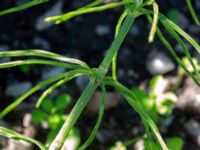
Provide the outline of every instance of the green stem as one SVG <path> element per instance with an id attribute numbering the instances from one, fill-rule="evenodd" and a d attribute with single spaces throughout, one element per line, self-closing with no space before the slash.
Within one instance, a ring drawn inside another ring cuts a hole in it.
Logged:
<path id="1" fill-rule="evenodd" d="M 121 15 L 116 26 L 115 33 L 115 37 L 117 37 L 118 33 L 119 33 L 122 23 L 128 12 L 127 11 L 126 9 Z M 118 55 L 117 51 L 112 61 L 112 76 L 114 80 L 117 80 L 117 53 Z"/>
<path id="2" fill-rule="evenodd" d="M 129 2 L 130 4 L 129 0 L 125 0 L 125 1 L 116 2 L 103 5 L 102 6 L 90 7 L 84 9 L 80 9 L 66 13 L 66 14 L 56 16 L 48 17 L 44 20 L 47 22 L 51 22 L 53 21 L 57 24 L 59 24 L 72 18 L 83 14 L 95 12 L 99 12 L 110 9 L 124 5 L 128 4 Z"/>
<path id="3" fill-rule="evenodd" d="M 95 74 L 95 79 L 92 79 L 76 103 L 74 107 L 67 118 L 67 119 L 60 130 L 56 137 L 51 145 L 50 144 L 49 150 L 59 150 L 62 146 L 68 134 L 73 127 L 80 115 L 83 110 L 91 97 L 100 83 L 102 82 L 104 77 L 107 72 L 110 65 L 115 54 L 118 50 L 129 30 L 134 20 L 137 16 L 132 14 L 128 14 L 117 36 L 114 40 L 111 46 L 108 51 L 107 55 L 106 55 L 98 69 Z"/>
<path id="4" fill-rule="evenodd" d="M 200 22 L 195 12 L 191 3 L 191 0 L 186 0 L 187 5 L 189 10 L 191 14 L 193 19 L 197 25 L 200 25 Z"/>
<path id="5" fill-rule="evenodd" d="M 69 64 L 56 61 L 43 60 L 37 59 L 30 59 L 26 60 L 20 60 L 8 62 L 2 63 L 0 65 L 0 69 L 4 68 L 8 68 L 13 67 L 24 65 L 30 65 L 34 64 L 47 65 L 55 66 L 65 68 L 72 69 L 76 69 L 81 68 L 81 66 L 73 64 Z"/>
<path id="6" fill-rule="evenodd" d="M 83 145 L 78 148 L 78 150 L 85 150 L 90 144 L 93 140 L 95 136 L 97 131 L 99 128 L 102 121 L 104 111 L 104 107 L 106 99 L 106 89 L 104 85 L 101 86 L 102 90 L 102 94 L 100 106 L 98 116 L 98 118 L 94 128 L 93 129 L 90 135 L 86 141 L 85 141 Z"/>
<path id="7" fill-rule="evenodd" d="M 93 79 L 88 85 L 76 103 L 74 107 L 67 118 L 59 132 L 54 140 L 50 146 L 49 150 L 57 150 L 61 149 L 61 148 L 64 143 L 65 139 L 69 133 L 70 131 L 73 127 L 80 115 L 83 110 L 91 97 L 96 89 L 98 85 L 96 84 L 95 83 Z"/>
<path id="8" fill-rule="evenodd" d="M 33 6 L 38 5 L 42 3 L 48 2 L 48 0 L 33 0 L 33 1 L 25 3 L 19 6 L 7 9 L 8 10 L 4 10 L 0 12 L 0 16 L 5 15 L 11 13 L 12 13 L 26 9 Z"/>
<path id="9" fill-rule="evenodd" d="M 128 14 L 117 36 L 111 46 L 108 53 L 107 54 L 103 60 L 100 66 L 101 66 L 106 69 L 108 69 L 111 63 L 114 56 L 118 50 L 126 36 L 129 30 L 132 25 L 133 22 L 137 16 L 133 14 Z"/>
<path id="10" fill-rule="evenodd" d="M 153 133 L 156 140 L 159 143 L 163 150 L 168 150 L 168 149 L 164 141 L 161 136 L 157 127 L 150 117 L 149 117 L 147 112 L 145 110 L 142 105 L 133 92 L 132 92 L 127 88 L 117 81 L 115 81 L 111 78 L 107 77 L 104 81 L 105 86 L 106 85 L 110 85 L 116 88 L 123 96 L 127 101 L 136 111 L 141 117 L 146 122 Z"/>
<path id="11" fill-rule="evenodd" d="M 79 74 L 83 73 L 86 74 L 89 72 L 87 71 L 82 69 L 79 69 L 75 70 L 67 72 L 51 77 L 48 79 L 41 82 L 27 91 L 21 96 L 18 98 L 12 103 L 8 106 L 1 112 L 0 113 L 0 119 L 1 119 L 15 108 L 21 103 L 28 97 L 32 94 L 44 87 L 57 81 L 64 78 L 69 77 L 72 75 L 77 74 L 75 73 Z"/>

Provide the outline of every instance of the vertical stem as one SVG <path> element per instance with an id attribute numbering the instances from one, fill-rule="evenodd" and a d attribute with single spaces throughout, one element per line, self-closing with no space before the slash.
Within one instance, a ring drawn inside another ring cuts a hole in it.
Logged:
<path id="1" fill-rule="evenodd" d="M 74 107 L 70 113 L 70 114 L 67 118 L 59 132 L 53 142 L 50 146 L 49 150 L 57 150 L 61 149 L 61 148 L 64 143 L 65 139 L 69 133 L 70 131 L 73 127 L 80 115 L 83 110 L 91 97 L 96 89 L 98 85 L 93 82 L 95 81 L 91 81 L 86 88 L 76 103 Z"/>
<path id="2" fill-rule="evenodd" d="M 115 55 L 126 36 L 134 20 L 137 16 L 132 14 L 128 14 L 117 36 L 114 40 L 108 51 L 107 55 L 106 55 L 98 69 L 95 75 L 96 80 L 91 80 L 91 81 L 86 88 L 76 103 L 74 107 L 70 113 L 62 127 L 56 137 L 52 143 L 49 148 L 49 150 L 59 150 L 62 146 L 68 134 L 73 127 L 80 115 L 83 110 L 87 104 L 89 100 L 98 86 L 102 81 L 106 74 L 114 56 Z"/>
<path id="3" fill-rule="evenodd" d="M 134 14 L 128 14 L 119 32 L 117 36 L 113 42 L 107 54 L 103 60 L 101 64 L 102 67 L 105 68 L 109 68 L 110 64 L 111 63 L 114 56 L 118 50 L 127 34 L 129 30 L 132 25 L 132 24 L 136 17 Z"/>

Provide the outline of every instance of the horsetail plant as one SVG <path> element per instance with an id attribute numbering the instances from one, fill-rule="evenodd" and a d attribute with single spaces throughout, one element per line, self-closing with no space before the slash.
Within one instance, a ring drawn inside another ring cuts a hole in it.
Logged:
<path id="1" fill-rule="evenodd" d="M 29 142 L 37 145 L 42 150 L 48 149 L 51 150 L 57 150 L 61 149 L 67 136 L 71 130 L 93 94 L 99 85 L 102 89 L 102 100 L 99 111 L 99 115 L 95 126 L 88 139 L 79 149 L 80 150 L 86 149 L 92 141 L 100 125 L 102 119 L 106 94 L 106 86 L 111 86 L 115 88 L 136 111 L 140 115 L 145 127 L 148 139 L 154 140 L 161 149 L 168 150 L 166 144 L 161 136 L 157 127 L 141 104 L 140 100 L 136 97 L 134 93 L 123 85 L 118 81 L 116 72 L 117 66 L 116 62 L 118 51 L 135 19 L 145 14 L 147 18 L 152 25 L 150 32 L 148 41 L 153 42 L 156 33 L 177 62 L 192 79 L 200 86 L 199 76 L 200 78 L 199 70 L 196 66 L 185 44 L 180 36 L 184 38 L 200 53 L 200 46 L 196 41 L 173 22 L 159 12 L 159 7 L 155 0 L 123 0 L 106 4 L 103 3 L 103 0 L 96 0 L 91 3 L 78 9 L 61 15 L 49 17 L 44 20 L 47 22 L 55 22 L 56 25 L 69 20 L 77 16 L 89 13 L 99 12 L 118 7 L 123 6 L 125 10 L 120 17 L 116 26 L 115 37 L 107 53 L 98 68 L 92 68 L 82 61 L 75 59 L 62 56 L 54 53 L 41 50 L 24 50 L 0 52 L 0 57 L 28 57 L 32 56 L 41 58 L 39 59 L 30 59 L 13 61 L 2 63 L 0 63 L 0 68 L 6 68 L 18 66 L 26 64 L 27 65 L 35 64 L 42 65 L 48 65 L 66 68 L 70 71 L 52 77 L 41 82 L 26 92 L 3 110 L 0 114 L 1 119 L 11 112 L 15 107 L 21 103 L 28 97 L 44 87 L 50 86 L 43 93 L 36 103 L 36 107 L 40 107 L 40 105 L 45 98 L 46 97 L 57 88 L 78 76 L 83 75 L 87 75 L 91 80 L 77 101 L 56 137 L 49 147 L 35 140 L 23 136 L 9 129 L 0 126 L 0 135 L 15 139 L 16 140 Z M 191 72 L 176 53 L 174 49 L 162 33 L 158 26 L 160 21 L 174 39 L 180 44 L 194 71 L 195 72 Z M 42 3 L 48 2 L 48 0 L 34 0 L 19 6 L 0 12 L 0 16 L 19 11 Z M 192 6 L 190 0 L 186 0 L 189 9 L 196 23 L 199 24 L 199 22 Z M 106 75 L 112 62 L 112 76 Z M 147 9 L 147 6 L 152 6 L 154 10 Z"/>

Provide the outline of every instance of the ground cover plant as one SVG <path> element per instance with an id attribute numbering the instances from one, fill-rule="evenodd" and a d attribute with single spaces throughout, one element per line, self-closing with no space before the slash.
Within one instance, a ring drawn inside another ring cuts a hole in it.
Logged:
<path id="1" fill-rule="evenodd" d="M 117 7 L 124 7 L 124 11 L 119 18 L 116 28 L 115 37 L 107 53 L 98 68 L 92 68 L 82 61 L 77 59 L 65 57 L 61 55 L 46 51 L 33 49 L 31 50 L 21 50 L 0 52 L 0 57 L 27 57 L 30 59 L 12 61 L 0 64 L 0 69 L 24 65 L 36 64 L 41 65 L 48 65 L 66 68 L 70 71 L 52 77 L 41 82 L 26 92 L 3 110 L 0 114 L 1 119 L 9 113 L 29 96 L 44 87 L 48 87 L 43 93 L 36 103 L 37 109 L 44 102 L 45 98 L 57 88 L 78 76 L 83 75 L 89 76 L 90 81 L 65 121 L 52 143 L 48 146 L 38 141 L 23 136 L 9 129 L 2 127 L 0 129 L 0 135 L 15 139 L 16 140 L 30 142 L 36 144 L 41 149 L 45 149 L 56 150 L 61 148 L 66 138 L 93 94 L 97 87 L 101 87 L 102 91 L 102 99 L 99 111 L 99 115 L 96 124 L 89 137 L 86 141 L 79 149 L 86 149 L 93 140 L 101 122 L 103 115 L 105 99 L 106 99 L 106 87 L 111 86 L 115 88 L 142 118 L 146 132 L 148 141 L 155 143 L 147 142 L 149 149 L 153 149 L 154 144 L 159 148 L 164 150 L 168 149 L 155 124 L 141 103 L 140 99 L 134 93 L 119 82 L 118 82 L 116 73 L 117 65 L 116 63 L 118 51 L 127 34 L 135 19 L 145 15 L 152 26 L 149 35 L 149 42 L 152 43 L 156 35 L 164 44 L 177 62 L 189 76 L 193 79 L 196 84 L 200 85 L 199 76 L 199 68 L 194 61 L 187 47 L 182 38 L 189 42 L 199 53 L 200 51 L 200 45 L 191 37 L 172 21 L 168 19 L 165 15 L 159 12 L 159 8 L 155 0 L 146 1 L 140 0 L 126 0 L 104 4 L 102 0 L 97 0 L 79 9 L 60 15 L 46 18 L 45 21 L 50 22 L 55 22 L 55 24 L 59 24 L 74 18 L 74 17 L 88 13 L 98 12 L 103 11 Z M 181 47 L 189 63 L 193 69 L 189 69 L 183 61 L 176 53 L 174 49 L 162 33 L 158 26 L 160 22 L 169 33 Z M 4 15 L 18 11 L 43 3 L 48 2 L 47 0 L 33 0 L 35 1 L 28 2 L 17 7 L 0 12 L 0 15 Z M 191 2 L 186 0 L 188 7 L 196 23 L 199 24 L 198 19 L 192 7 Z M 112 62 L 112 76 L 108 75 L 107 73 L 110 67 Z"/>

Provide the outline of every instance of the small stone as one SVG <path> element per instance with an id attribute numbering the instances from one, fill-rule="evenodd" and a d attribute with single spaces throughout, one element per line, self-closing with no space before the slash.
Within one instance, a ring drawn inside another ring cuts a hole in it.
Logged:
<path id="1" fill-rule="evenodd" d="M 83 76 L 78 76 L 75 81 L 76 83 L 76 84 L 81 92 L 83 91 L 89 82 L 89 77 L 85 75 L 81 75 Z"/>
<path id="2" fill-rule="evenodd" d="M 184 14 L 180 13 L 176 21 L 176 22 L 182 29 L 186 29 L 189 25 L 189 22 L 187 18 Z"/>
<path id="3" fill-rule="evenodd" d="M 20 96 L 24 93 L 29 89 L 33 86 L 32 85 L 31 82 L 27 81 L 24 82 L 23 82 L 12 84 L 7 86 L 5 92 L 6 96 L 8 96 L 15 97 L 15 98 Z"/>
<path id="4" fill-rule="evenodd" d="M 96 136 L 97 140 L 101 143 L 106 143 L 104 142 L 108 141 L 112 139 L 114 135 L 113 136 L 114 133 L 110 130 L 105 130 L 107 129 L 103 130 L 98 130 Z"/>
<path id="5" fill-rule="evenodd" d="M 164 74 L 169 72 L 175 69 L 175 65 L 174 63 L 168 56 L 161 52 L 156 51 L 152 51 L 152 53 L 151 51 L 148 57 L 148 59 L 146 63 L 147 70 L 153 75 L 160 74 Z"/>
<path id="6" fill-rule="evenodd" d="M 0 53 L 1 51 L 5 51 L 9 50 L 9 46 L 7 45 L 0 45 Z M 9 57 L 3 57 L 1 58 L 0 59 L 0 63 L 7 62 L 8 62 L 12 59 Z"/>
<path id="7" fill-rule="evenodd" d="M 106 98 L 104 108 L 105 110 L 109 110 L 109 109 L 117 107 L 121 102 L 122 100 L 122 98 L 118 93 L 114 92 L 107 92 L 106 94 Z M 102 95 L 101 91 L 96 91 L 93 95 L 86 108 L 88 112 L 95 113 L 97 113 L 99 110 L 100 105 L 101 101 Z"/>
<path id="8" fill-rule="evenodd" d="M 182 46 L 180 44 L 176 44 L 175 47 L 175 49 L 176 51 L 181 53 L 184 54 L 184 52 Z M 192 49 L 192 46 L 188 43 L 185 43 L 186 46 L 189 51 L 193 50 Z"/>
<path id="9" fill-rule="evenodd" d="M 188 121 L 190 122 L 186 122 L 186 124 L 184 126 L 187 132 L 198 145 L 200 146 L 200 125 L 197 121 L 193 120 Z"/>
<path id="10" fill-rule="evenodd" d="M 140 34 L 139 27 L 137 25 L 133 25 L 130 30 L 130 34 L 134 36 L 138 36 Z"/>
<path id="11" fill-rule="evenodd" d="M 32 117 L 30 113 L 26 113 L 23 118 L 23 126 L 26 127 L 30 126 L 31 124 Z"/>
<path id="12" fill-rule="evenodd" d="M 163 120 L 162 125 L 163 123 L 163 126 L 167 128 L 168 127 L 173 123 L 174 117 L 175 116 L 171 116 L 167 117 L 167 118 Z"/>
<path id="13" fill-rule="evenodd" d="M 3 136 L 0 136 L 0 148 L 6 146 L 7 142 L 7 138 Z M 2 127 L 9 128 L 9 126 L 4 120 L 0 120 L 0 126 Z"/>
<path id="14" fill-rule="evenodd" d="M 196 34 L 200 33 L 200 29 L 199 26 L 195 25 L 191 25 L 187 28 L 189 28 L 188 31 L 190 33 Z"/>
<path id="15" fill-rule="evenodd" d="M 49 50 L 50 49 L 50 45 L 48 41 L 42 38 L 38 37 L 34 37 L 33 39 L 33 43 L 34 45 L 39 47 L 41 49 L 45 50 Z"/>
<path id="16" fill-rule="evenodd" d="M 54 22 L 49 22 L 51 23 L 44 22 L 45 18 L 50 17 L 48 16 L 53 16 L 61 14 L 62 12 L 63 3 L 60 1 L 58 1 L 54 6 L 50 8 L 47 12 L 38 18 L 36 22 L 36 28 L 38 31 L 42 31 L 47 29 L 54 25 Z"/>
<path id="17" fill-rule="evenodd" d="M 52 69 L 48 69 L 44 71 L 42 75 L 42 79 L 46 79 L 60 74 L 66 71 L 65 70 L 64 68 L 50 68 Z"/>
<path id="18" fill-rule="evenodd" d="M 200 53 L 196 51 L 194 52 L 194 56 L 198 61 L 200 64 Z"/>
<path id="19" fill-rule="evenodd" d="M 7 45 L 0 45 L 0 51 L 5 51 L 9 50 L 9 46 Z"/>
<path id="20" fill-rule="evenodd" d="M 27 142 L 19 141 L 21 142 L 10 139 L 8 139 L 8 142 L 6 147 L 2 148 L 2 150 L 28 150 L 32 149 L 32 144 L 31 144 Z"/>
<path id="21" fill-rule="evenodd" d="M 99 25 L 96 27 L 96 31 L 95 31 L 97 35 L 102 36 L 108 35 L 110 33 L 110 29 L 109 26 L 103 25 Z"/>
<path id="22" fill-rule="evenodd" d="M 181 109 L 179 110 L 184 110 L 184 112 L 200 113 L 200 90 L 198 86 L 199 85 L 196 85 L 192 79 L 188 78 L 187 78 L 185 82 L 184 89 L 179 98 L 179 99 L 176 104 L 176 108 Z"/>
<path id="23" fill-rule="evenodd" d="M 134 148 L 134 150 L 144 150 L 144 141 L 143 140 L 139 140 L 135 143 Z"/>

